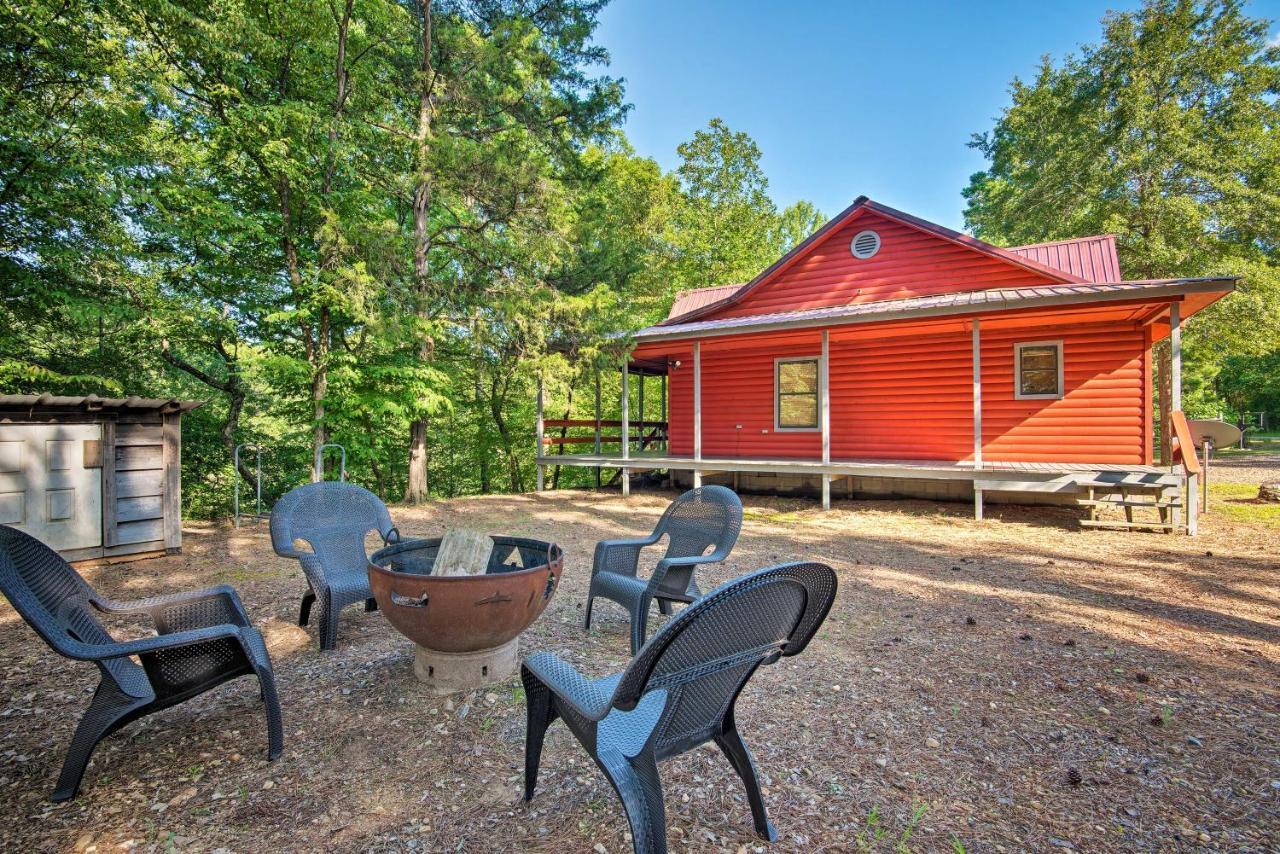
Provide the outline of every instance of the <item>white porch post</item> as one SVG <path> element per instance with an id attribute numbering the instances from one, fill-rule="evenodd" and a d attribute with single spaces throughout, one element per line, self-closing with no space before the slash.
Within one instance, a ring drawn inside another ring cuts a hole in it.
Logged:
<path id="1" fill-rule="evenodd" d="M 1171 410 L 1177 411 L 1182 409 L 1182 361 L 1180 303 L 1174 301 L 1170 307 L 1171 382 Z"/>
<path id="2" fill-rule="evenodd" d="M 1170 384 L 1171 412 L 1182 411 L 1182 361 L 1181 308 L 1180 303 L 1175 301 L 1170 306 L 1170 323 L 1171 379 Z M 1197 474 L 1187 473 L 1183 497 L 1187 535 L 1194 536 L 1198 533 L 1198 504 Z M 1193 448 L 1180 448 L 1185 460 L 1188 453 L 1194 458 L 1197 451 Z"/>
<path id="3" fill-rule="evenodd" d="M 639 428 L 639 439 L 637 450 L 643 453 L 645 445 L 644 439 L 645 433 L 645 398 L 646 376 L 642 371 L 637 377 L 639 384 L 638 392 Z"/>
<path id="4" fill-rule="evenodd" d="M 702 459 L 702 388 L 701 365 L 701 343 L 696 339 L 693 343 L 693 367 L 694 421 L 694 453 L 695 467 L 693 473 L 693 485 L 696 489 L 702 485 L 702 473 L 699 465 Z"/>
<path id="5" fill-rule="evenodd" d="M 668 378 L 666 373 L 661 376 L 660 389 L 660 421 L 663 422 L 662 435 L 662 449 L 665 453 L 669 452 L 669 428 L 667 412 Z"/>
<path id="6" fill-rule="evenodd" d="M 829 371 L 829 330 L 823 329 L 821 336 L 821 356 L 819 367 L 820 418 L 822 450 L 822 461 L 824 465 L 830 465 L 831 457 Z M 831 474 L 824 472 L 822 476 L 822 510 L 829 510 L 831 505 Z"/>
<path id="7" fill-rule="evenodd" d="M 540 371 L 538 375 L 536 410 L 536 460 L 540 460 L 544 452 L 544 378 Z M 541 492 L 544 488 L 545 466 L 539 461 L 536 467 L 536 491 Z"/>
<path id="8" fill-rule="evenodd" d="M 980 319 L 975 318 L 972 325 L 973 418 L 973 465 L 976 472 L 982 469 L 982 404 L 981 381 L 981 346 Z M 983 491 L 975 485 L 974 494 L 974 505 L 975 519 L 979 520 L 983 519 Z"/>
<path id="9" fill-rule="evenodd" d="M 630 491 L 629 480 L 629 470 L 625 465 L 625 461 L 629 459 L 630 453 L 629 385 L 629 366 L 625 359 L 622 366 L 621 384 L 621 455 L 624 465 L 621 470 L 621 488 L 623 496 L 628 496 Z"/>
<path id="10" fill-rule="evenodd" d="M 594 407 L 595 419 L 594 442 L 594 453 L 598 458 L 601 453 L 601 383 L 599 366 L 597 365 L 594 371 Z M 598 462 L 595 468 L 595 483 L 597 490 L 601 485 L 601 468 Z"/>

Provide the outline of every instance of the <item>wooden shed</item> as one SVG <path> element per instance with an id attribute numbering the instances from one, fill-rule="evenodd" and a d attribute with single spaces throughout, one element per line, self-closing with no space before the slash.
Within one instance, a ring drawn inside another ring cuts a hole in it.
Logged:
<path id="1" fill-rule="evenodd" d="M 181 546 L 181 415 L 201 403 L 174 399 L 109 398 L 43 395 L 0 395 L 0 521 L 36 536 L 71 561 L 133 559 L 177 552 Z"/>

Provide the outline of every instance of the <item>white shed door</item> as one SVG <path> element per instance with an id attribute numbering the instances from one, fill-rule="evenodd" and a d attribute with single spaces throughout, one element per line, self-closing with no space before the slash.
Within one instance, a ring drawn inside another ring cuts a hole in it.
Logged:
<path id="1" fill-rule="evenodd" d="M 101 442 L 102 426 L 86 424 L 36 425 L 0 424 L 0 524 L 11 525 L 31 534 L 58 551 L 102 546 L 102 487 L 100 467 L 85 468 L 86 442 Z"/>

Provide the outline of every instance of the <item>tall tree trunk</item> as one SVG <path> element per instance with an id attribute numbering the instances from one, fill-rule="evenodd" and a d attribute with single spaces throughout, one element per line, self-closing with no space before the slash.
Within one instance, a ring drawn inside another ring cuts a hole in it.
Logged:
<path id="1" fill-rule="evenodd" d="M 480 475 L 480 494 L 488 494 L 491 490 L 491 482 L 489 452 L 488 443 L 485 439 L 484 430 L 480 426 L 483 407 L 482 398 L 482 381 L 478 367 L 474 377 L 474 401 L 477 420 L 477 429 L 476 446 L 478 458 L 478 467 Z"/>
<path id="2" fill-rule="evenodd" d="M 327 370 L 330 330 L 330 309 L 326 306 L 321 309 L 319 326 L 314 344 L 311 348 L 312 377 L 311 392 L 313 407 L 313 457 L 318 463 L 312 473 L 312 481 L 323 480 L 323 462 L 321 451 L 323 445 L 327 443 L 328 437 L 325 421 L 325 401 L 328 385 Z"/>
<path id="3" fill-rule="evenodd" d="M 431 56 L 432 42 L 432 0 L 419 0 L 422 15 L 418 126 L 415 136 L 415 169 L 417 178 L 413 201 L 414 233 L 414 274 L 422 339 L 419 346 L 419 359 L 426 362 L 432 355 L 431 341 L 425 328 L 429 318 L 429 254 L 431 247 L 429 216 L 432 193 L 432 177 L 429 166 L 430 142 L 433 109 L 432 100 L 433 72 Z M 408 481 L 405 496 L 406 503 L 419 504 L 429 498 L 429 473 L 428 416 L 424 414 L 414 419 L 410 426 Z"/>
<path id="4" fill-rule="evenodd" d="M 325 421 L 328 384 L 328 361 L 331 344 L 332 315 L 330 305 L 321 305 L 319 313 L 319 324 L 314 345 L 311 349 L 313 420 L 313 457 L 316 463 L 312 475 L 312 481 L 323 480 L 324 462 L 320 451 L 330 438 Z M 329 146 L 321 192 L 323 204 L 328 205 L 338 162 L 339 127 L 349 95 L 349 73 L 347 67 L 347 47 L 354 0 L 346 0 L 341 15 L 335 14 L 337 37 L 335 68 L 336 91 L 334 96 L 332 121 L 328 133 Z M 325 268 L 335 269 L 340 261 L 336 256 L 336 249 L 331 245 L 326 250 Z"/>
<path id="5" fill-rule="evenodd" d="M 215 341 L 213 346 L 226 367 L 226 380 L 219 379 L 174 354 L 167 339 L 161 339 L 161 355 L 165 362 L 179 369 L 203 383 L 226 394 L 228 401 L 228 410 L 220 430 L 221 439 L 229 459 L 233 459 L 239 420 L 247 395 L 238 371 L 238 361 L 221 341 Z M 256 481 L 256 473 L 242 460 L 237 469 L 238 475 L 251 484 Z"/>

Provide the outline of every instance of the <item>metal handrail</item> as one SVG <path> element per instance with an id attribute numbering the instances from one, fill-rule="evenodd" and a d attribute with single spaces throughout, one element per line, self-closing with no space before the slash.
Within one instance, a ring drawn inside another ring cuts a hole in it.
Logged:
<path id="1" fill-rule="evenodd" d="M 347 456 L 345 447 L 340 444 L 334 443 L 327 443 L 318 447 L 315 452 L 313 468 L 314 478 L 317 481 L 323 481 L 323 455 L 326 449 L 337 448 L 341 453 L 340 459 L 339 482 L 345 482 L 346 478 L 346 462 Z"/>

